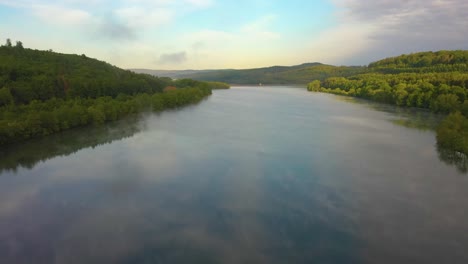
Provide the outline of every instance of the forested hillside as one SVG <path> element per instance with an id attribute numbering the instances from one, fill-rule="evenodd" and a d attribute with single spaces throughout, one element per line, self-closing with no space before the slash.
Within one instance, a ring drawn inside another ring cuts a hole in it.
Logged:
<path id="1" fill-rule="evenodd" d="M 415 53 L 388 58 L 368 64 L 370 69 L 378 72 L 387 73 L 416 72 L 421 73 L 430 72 L 439 72 L 468 71 L 468 51 L 458 50 L 456 51 L 448 51 L 426 52 Z"/>
<path id="2" fill-rule="evenodd" d="M 450 114 L 444 122 L 439 126 L 437 136 L 439 145 L 468 155 L 468 51 L 440 51 L 436 52 L 425 52 L 389 58 L 369 64 L 368 73 L 354 75 L 346 78 L 342 77 L 333 77 L 323 80 L 316 80 L 308 84 L 308 90 L 359 97 L 400 106 L 425 108 L 434 112 Z"/>
<path id="3" fill-rule="evenodd" d="M 95 98 L 102 96 L 110 96 L 114 97 L 120 94 L 131 95 L 144 92 L 148 93 L 161 92 L 171 81 L 170 79 L 158 78 L 123 70 L 104 62 L 89 58 L 84 55 L 69 55 L 46 51 L 31 50 L 16 46 L 15 47 L 1 46 L 0 51 L 0 106 L 8 104 L 12 101 L 16 104 L 26 104 L 34 100 L 39 100 L 43 101 L 52 98 L 68 98 L 72 97 Z"/>
<path id="4" fill-rule="evenodd" d="M 154 76 L 167 77 L 174 79 L 187 78 L 192 75 L 197 74 L 209 72 L 214 70 L 162 70 L 142 69 L 128 69 L 134 72 L 139 73 L 149 74 Z"/>
<path id="5" fill-rule="evenodd" d="M 241 85 L 256 84 L 306 84 L 313 80 L 317 79 L 322 80 L 334 76 L 349 76 L 364 72 L 366 71 L 367 67 L 332 66 L 319 63 L 308 63 L 295 66 L 276 66 L 264 68 L 237 70 L 232 69 L 220 70 L 197 71 L 193 72 L 181 71 L 171 71 L 169 75 L 179 78 L 187 78 L 204 81 L 215 81 Z M 152 73 L 152 70 L 134 70 L 138 72 Z M 164 71 L 153 71 L 154 74 L 164 74 Z"/>
<path id="6" fill-rule="evenodd" d="M 177 107 L 199 101 L 211 93 L 211 89 L 224 89 L 229 88 L 228 84 L 213 82 L 203 82 L 185 79 L 174 81 L 169 78 L 160 78 L 145 74 L 139 74 L 118 68 L 107 63 L 81 55 L 60 54 L 50 51 L 42 51 L 23 48 L 22 42 L 18 42 L 13 46 L 8 39 L 6 45 L 0 47 L 0 145 L 24 140 L 30 138 L 46 135 L 74 127 L 92 124 L 98 124 L 120 118 L 126 115 L 133 114 L 148 110 L 160 111 L 164 109 Z"/>

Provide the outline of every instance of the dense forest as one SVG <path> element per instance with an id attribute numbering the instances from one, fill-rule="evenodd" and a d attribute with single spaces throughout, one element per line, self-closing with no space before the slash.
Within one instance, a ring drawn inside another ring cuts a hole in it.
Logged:
<path id="1" fill-rule="evenodd" d="M 421 52 L 388 58 L 368 64 L 370 69 L 383 73 L 391 73 L 414 72 L 420 73 L 429 72 L 439 72 L 468 71 L 468 55 L 467 51 L 458 50 L 454 51 Z"/>
<path id="2" fill-rule="evenodd" d="M 22 43 L 18 41 L 15 46 L 8 39 L 6 44 L 0 47 L 0 145 L 7 144 L 54 133 L 74 127 L 96 124 L 119 119 L 124 116 L 150 110 L 159 111 L 198 102 L 211 93 L 211 89 L 226 89 L 230 87 L 226 84 L 217 82 L 204 82 L 187 79 L 173 80 L 169 78 L 160 78 L 145 74 L 139 74 L 129 71 L 120 69 L 107 63 L 81 55 L 60 54 L 50 51 L 41 51 L 24 48 Z"/>
<path id="3" fill-rule="evenodd" d="M 424 108 L 434 112 L 448 114 L 447 118 L 443 121 L 437 129 L 437 140 L 439 147 L 449 149 L 461 153 L 468 154 L 468 51 L 440 51 L 436 52 L 425 52 L 399 56 L 378 61 L 370 64 L 366 73 L 362 73 L 347 77 L 331 77 L 324 80 L 315 80 L 309 83 L 308 90 L 313 91 L 358 97 L 401 106 Z"/>
<path id="4" fill-rule="evenodd" d="M 220 70 L 186 71 L 155 71 L 140 69 L 135 69 L 134 72 L 147 73 L 157 75 L 164 75 L 179 78 L 187 78 L 204 81 L 218 81 L 232 84 L 245 85 L 271 84 L 275 85 L 286 84 L 299 84 L 303 85 L 308 83 L 313 80 L 323 80 L 329 77 L 336 76 L 341 76 L 346 77 L 361 73 L 366 71 L 367 67 L 351 66 L 335 66 L 318 63 L 308 63 L 294 66 L 276 66 L 264 68 L 237 70 L 232 69 Z"/>

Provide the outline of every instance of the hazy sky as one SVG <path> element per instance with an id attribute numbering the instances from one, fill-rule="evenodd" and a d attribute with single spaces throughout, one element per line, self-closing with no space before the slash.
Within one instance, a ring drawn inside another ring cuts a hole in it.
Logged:
<path id="1" fill-rule="evenodd" d="M 468 49 L 468 0 L 371 0 L 367 1 L 351 0 L 234 0 L 106 0 L 0 0 L 0 39 L 22 40 L 25 47 L 37 49 L 52 49 L 57 52 L 84 54 L 124 68 L 179 69 L 244 68 L 278 65 L 290 65 L 316 61 L 336 65 L 364 65 L 380 58 L 418 51 L 448 49 Z"/>

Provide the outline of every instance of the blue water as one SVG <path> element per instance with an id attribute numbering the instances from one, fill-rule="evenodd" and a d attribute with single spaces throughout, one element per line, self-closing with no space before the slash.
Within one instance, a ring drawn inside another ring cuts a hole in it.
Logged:
<path id="1" fill-rule="evenodd" d="M 468 263 L 468 175 L 441 160 L 436 148 L 434 132 L 430 128 L 433 115 L 417 110 L 408 111 L 389 106 L 348 100 L 335 96 L 308 92 L 303 89 L 288 87 L 235 87 L 230 90 L 214 92 L 212 96 L 199 104 L 174 111 L 146 115 L 138 119 L 130 119 L 100 127 L 84 128 L 33 141 L 2 151 L 0 167 L 0 263 L 296 263 Z M 398 119 L 430 124 L 419 129 L 399 125 Z"/>

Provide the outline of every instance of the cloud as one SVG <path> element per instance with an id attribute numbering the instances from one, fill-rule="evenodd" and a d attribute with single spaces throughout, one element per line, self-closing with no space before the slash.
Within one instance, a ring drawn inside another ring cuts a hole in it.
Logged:
<path id="1" fill-rule="evenodd" d="M 28 10 L 35 16 L 49 24 L 56 24 L 64 26 L 83 26 L 89 24 L 93 19 L 92 14 L 82 9 L 76 8 L 71 8 L 60 6 L 51 5 L 43 4 L 28 4 L 23 2 L 11 3 L 7 3 L 0 0 L 0 4 L 5 4 L 12 7 L 26 9 Z"/>
<path id="2" fill-rule="evenodd" d="M 187 53 L 183 51 L 184 52 L 170 53 L 166 53 L 161 55 L 157 61 L 157 63 L 164 64 L 181 64 L 187 61 Z"/>
<path id="3" fill-rule="evenodd" d="M 349 57 L 349 61 L 360 62 L 378 59 L 384 56 L 391 56 L 411 52 L 426 50 L 453 49 L 468 49 L 468 18 L 468 2 L 464 0 L 381 0 L 371 1 L 349 0 L 334 0 L 333 2 L 340 8 L 339 19 L 342 25 L 352 24 L 367 25 L 372 25 L 373 29 L 368 31 L 364 37 L 367 44 L 363 47 L 362 51 Z"/>
<path id="4" fill-rule="evenodd" d="M 101 22 L 97 32 L 95 32 L 99 37 L 114 40 L 131 40 L 136 39 L 137 35 L 137 34 L 136 30 L 130 27 L 129 26 L 119 22 L 112 19 L 106 19 Z"/>
<path id="5" fill-rule="evenodd" d="M 192 45 L 199 49 L 201 48 L 210 49 L 222 48 L 228 44 L 233 42 L 236 37 L 234 34 L 229 32 L 218 30 L 203 29 L 183 36 L 182 41 L 186 42 L 193 43 Z"/>
<path id="6" fill-rule="evenodd" d="M 275 20 L 276 20 L 276 16 L 269 14 L 271 15 L 266 15 L 261 17 L 256 20 L 244 25 L 241 29 L 241 32 L 257 36 L 258 38 L 262 38 L 273 39 L 278 38 L 281 36 L 279 34 L 268 29 Z"/>
<path id="7" fill-rule="evenodd" d="M 192 5 L 196 7 L 200 7 L 205 8 L 210 6 L 214 4 L 214 1 L 212 0 L 185 0 L 187 3 Z"/>
<path id="8" fill-rule="evenodd" d="M 162 25 L 167 25 L 175 21 L 176 16 L 182 16 L 188 13 L 196 11 L 196 9 L 209 7 L 215 2 L 211 0 L 123 0 L 115 2 L 108 0 L 91 0 L 90 3 L 77 0 L 51 1 L 41 0 L 22 0 L 14 1 L 0 0 L 0 5 L 4 5 L 24 10 L 43 21 L 55 27 L 68 27 L 72 26 L 75 31 L 92 33 L 95 37 L 97 33 L 102 39 L 119 40 L 132 40 L 137 38 L 145 33 L 159 29 Z"/>
<path id="9" fill-rule="evenodd" d="M 4 0 L 0 0 L 0 4 L 3 5 L 11 7 L 22 8 L 20 7 L 25 7 L 27 3 L 26 1 L 26 3 L 23 1 L 14 1 Z M 32 4 L 34 3 L 29 3 Z"/>
<path id="10" fill-rule="evenodd" d="M 130 7 L 124 7 L 116 9 L 108 16 L 101 16 L 98 23 L 96 23 L 95 28 L 97 28 L 97 34 L 102 38 L 113 40 L 134 40 L 138 38 L 140 34 L 148 30 L 153 30 L 163 25 L 170 23 L 175 15 L 172 9 L 164 7 L 155 7 L 145 8 L 142 6 L 132 6 Z M 154 1 L 157 3 L 163 4 L 163 2 L 170 2 L 167 0 L 165 1 Z M 141 2 L 139 1 L 131 1 L 134 2 Z"/>
<path id="11" fill-rule="evenodd" d="M 303 51 L 299 52 L 296 61 L 303 61 L 305 56 L 309 57 L 308 61 L 315 62 L 315 61 L 332 64 L 342 64 L 354 54 L 359 54 L 367 49 L 373 43 L 368 39 L 368 35 L 374 30 L 373 26 L 356 24 L 344 24 L 332 29 L 334 30 L 325 31 L 317 35 L 309 41 L 309 43 Z"/>
<path id="12" fill-rule="evenodd" d="M 243 26 L 242 29 L 244 31 L 249 31 L 247 32 L 263 30 L 271 25 L 271 24 L 276 18 L 276 16 L 271 14 L 270 15 L 266 15 L 262 16 L 255 20 Z"/>
<path id="13" fill-rule="evenodd" d="M 79 25 L 83 25 L 90 21 L 92 18 L 91 14 L 83 10 L 79 9 L 75 9 L 56 6 L 42 5 L 33 5 L 30 7 L 34 15 L 47 22 L 53 24 L 66 25 L 75 26 Z"/>
<path id="14" fill-rule="evenodd" d="M 468 49 L 468 0 L 376 0 L 372 1 L 352 0 L 328 0 L 335 5 L 335 13 L 329 14 L 325 11 L 320 17 L 311 12 L 309 22 L 291 19 L 291 10 L 272 9 L 271 1 L 256 0 L 239 2 L 238 6 L 246 5 L 252 10 L 237 16 L 236 11 L 223 9 L 232 6 L 217 0 L 92 0 L 88 1 L 72 0 L 0 0 L 0 5 L 22 10 L 13 14 L 29 22 L 28 27 L 12 24 L 6 29 L 12 37 L 24 39 L 38 47 L 44 46 L 66 51 L 78 50 L 99 56 L 125 67 L 153 66 L 156 61 L 162 65 L 198 68 L 241 67 L 257 67 L 273 64 L 296 64 L 306 61 L 318 61 L 331 64 L 362 65 L 385 57 L 425 50 L 456 49 Z M 34 25 L 50 33 L 51 38 L 45 39 L 34 32 Z M 223 18 L 227 19 L 233 14 L 239 19 L 232 19 L 225 25 L 209 23 Z M 203 12 L 203 19 L 198 20 L 197 12 L 212 7 L 213 12 Z M 89 38 L 95 38 L 101 43 L 89 42 Z M 154 54 L 155 50 L 162 56 L 155 59 Z M 144 49 L 134 47 L 143 44 Z"/>
<path id="15" fill-rule="evenodd" d="M 65 27 L 71 27 L 75 30 L 78 30 L 84 32 L 102 39 L 119 40 L 133 40 L 137 38 L 137 34 L 139 30 L 138 25 L 127 22 L 136 20 L 137 14 L 133 18 L 129 14 L 119 13 L 115 15 L 105 16 L 98 16 L 84 10 L 75 8 L 75 9 L 60 6 L 44 5 L 31 5 L 29 8 L 34 15 L 43 21 L 54 26 Z M 140 15 L 149 15 L 144 13 L 143 13 Z M 125 15 L 129 15 L 126 18 Z"/>
<path id="16" fill-rule="evenodd" d="M 131 5 L 140 5 L 142 4 L 146 6 L 165 6 L 171 4 L 175 2 L 174 0 L 124 0 L 125 3 Z"/>
<path id="17" fill-rule="evenodd" d="M 151 8 L 138 7 L 132 6 L 134 7 L 128 7 L 117 9 L 114 13 L 116 17 L 120 20 L 124 22 L 131 27 L 137 29 L 141 29 L 157 27 L 171 22 L 175 14 L 175 13 L 172 9 L 163 7 Z"/>
<path id="18" fill-rule="evenodd" d="M 279 34 L 269 29 L 277 17 L 274 15 L 264 15 L 255 20 L 243 25 L 238 30 L 228 31 L 207 29 L 203 29 L 190 33 L 183 37 L 183 42 L 187 42 L 192 43 L 192 47 L 199 49 L 203 48 L 211 50 L 225 50 L 230 47 L 240 47 L 246 45 L 250 47 L 252 43 L 260 43 L 264 42 L 267 43 L 272 39 L 276 39 L 280 37 Z"/>
<path id="19" fill-rule="evenodd" d="M 190 61 L 187 65 L 194 68 L 200 68 L 200 65 L 204 65 L 203 68 L 245 68 L 266 66 L 272 64 L 276 64 L 283 59 L 285 53 L 281 53 L 282 48 L 278 44 L 283 41 L 280 34 L 272 30 L 277 18 L 275 14 L 263 14 L 247 23 L 239 25 L 237 29 L 227 30 L 216 30 L 208 28 L 197 30 L 180 37 L 178 43 L 190 43 Z"/>
<path id="20" fill-rule="evenodd" d="M 405 35 L 435 35 L 422 33 L 437 33 L 441 34 L 457 32 L 467 32 L 468 27 L 468 2 L 464 0 L 448 0 L 444 1 L 438 0 L 392 0 L 394 1 L 383 0 L 363 3 L 362 1 L 352 0 L 345 0 L 345 5 L 346 13 L 351 20 L 355 20 L 366 23 L 378 23 L 381 27 L 382 33 L 387 33 Z"/>

